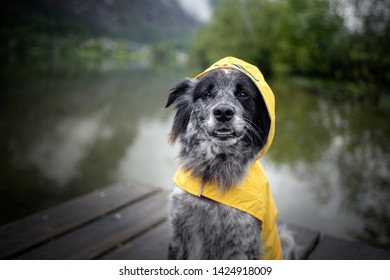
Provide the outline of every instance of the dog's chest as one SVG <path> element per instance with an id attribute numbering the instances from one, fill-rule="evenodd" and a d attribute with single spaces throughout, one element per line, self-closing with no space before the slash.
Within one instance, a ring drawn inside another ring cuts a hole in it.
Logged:
<path id="1" fill-rule="evenodd" d="M 188 259 L 227 259 L 236 254 L 236 248 L 255 248 L 259 246 L 261 229 L 261 222 L 252 216 L 246 213 L 231 207 L 221 204 L 206 198 L 193 196 L 176 186 L 171 195 L 170 208 L 170 216 L 172 225 L 176 231 L 186 242 L 185 246 Z M 239 258 L 245 258 L 242 256 L 236 256 Z"/>

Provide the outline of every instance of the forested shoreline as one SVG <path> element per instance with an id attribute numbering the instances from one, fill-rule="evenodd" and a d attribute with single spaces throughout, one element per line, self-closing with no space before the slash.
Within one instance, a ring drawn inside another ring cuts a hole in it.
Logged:
<path id="1" fill-rule="evenodd" d="M 246 59 L 259 66 L 265 75 L 274 77 L 299 76 L 309 78 L 319 78 L 347 84 L 352 83 L 369 94 L 377 88 L 383 89 L 390 84 L 390 6 L 388 2 L 380 0 L 363 1 L 352 0 L 348 1 L 326 0 L 247 0 L 243 1 L 227 0 L 220 0 L 215 8 L 214 15 L 210 23 L 201 28 L 193 39 L 191 53 L 193 62 L 203 67 L 226 55 L 233 55 Z"/>

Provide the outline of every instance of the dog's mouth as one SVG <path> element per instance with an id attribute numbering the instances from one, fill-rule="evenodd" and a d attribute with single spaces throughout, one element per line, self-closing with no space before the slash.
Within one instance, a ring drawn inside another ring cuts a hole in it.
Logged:
<path id="1" fill-rule="evenodd" d="M 213 131 L 211 136 L 218 139 L 223 141 L 238 137 L 237 136 L 236 134 L 232 129 L 224 128 L 220 128 L 222 129 L 217 129 Z"/>
<path id="2" fill-rule="evenodd" d="M 218 127 L 220 128 L 215 128 L 211 130 L 206 130 L 206 131 L 209 136 L 211 141 L 218 145 L 227 146 L 233 145 L 234 144 L 238 142 L 242 137 L 242 133 L 238 132 L 235 130 L 231 128 L 225 127 Z"/>

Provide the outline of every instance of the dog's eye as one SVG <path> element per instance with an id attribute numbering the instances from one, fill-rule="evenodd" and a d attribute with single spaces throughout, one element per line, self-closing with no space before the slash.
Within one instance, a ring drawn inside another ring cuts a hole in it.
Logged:
<path id="1" fill-rule="evenodd" d="M 247 92 L 243 91 L 242 91 L 236 96 L 241 99 L 245 99 L 249 96 Z"/>
<path id="2" fill-rule="evenodd" d="M 206 100 L 212 97 L 211 93 L 209 91 L 205 93 L 204 93 L 201 98 L 203 99 L 201 100 Z"/>

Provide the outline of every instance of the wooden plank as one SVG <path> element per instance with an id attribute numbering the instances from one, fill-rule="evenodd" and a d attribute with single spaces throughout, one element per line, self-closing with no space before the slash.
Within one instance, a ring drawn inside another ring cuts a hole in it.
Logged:
<path id="1" fill-rule="evenodd" d="M 169 226 L 167 221 L 164 222 L 153 228 L 144 234 L 128 243 L 116 250 L 104 256 L 102 259 L 117 260 L 163 260 L 167 259 L 168 253 L 168 247 L 170 235 L 169 232 Z"/>
<path id="2" fill-rule="evenodd" d="M 152 229 L 143 235 L 120 247 L 114 251 L 104 256 L 103 259 L 126 260 L 135 260 L 139 259 L 144 260 L 163 259 L 167 259 L 167 251 L 169 239 L 169 228 L 168 223 L 166 220 L 165 222 Z M 294 259 L 306 259 L 318 242 L 320 234 L 312 230 L 293 225 L 288 225 L 278 224 L 279 229 L 284 229 L 286 228 L 291 231 L 294 237 L 296 245 L 295 250 L 296 248 Z"/>
<path id="3" fill-rule="evenodd" d="M 101 189 L 76 198 L 49 209 L 33 215 L 0 228 L 0 259 L 9 258 L 16 254 L 24 251 L 36 245 L 61 234 L 96 218 L 108 212 L 112 211 L 153 192 L 153 188 L 145 186 L 141 186 L 130 183 L 126 184 L 123 183 Z"/>
<path id="4" fill-rule="evenodd" d="M 113 259 L 117 260 L 126 259 L 133 260 L 140 259 L 144 260 L 161 259 L 167 259 L 167 251 L 169 239 L 169 228 L 168 223 L 166 220 L 164 223 L 149 231 L 143 235 L 128 243 L 103 257 L 103 259 Z M 285 225 L 282 223 L 277 225 L 280 229 L 287 228 L 293 235 L 296 243 L 294 259 L 306 259 L 318 242 L 320 234 L 312 230 L 293 225 Z"/>
<path id="5" fill-rule="evenodd" d="M 166 213 L 165 209 L 168 201 L 168 192 L 158 192 L 134 203 L 124 208 L 117 212 L 107 216 L 51 241 L 31 251 L 17 257 L 17 259 L 91 259 L 96 258 L 106 252 L 129 239 L 133 238 L 166 218 Z"/>
<path id="6" fill-rule="evenodd" d="M 280 236 L 283 240 L 283 230 L 291 231 L 295 242 L 294 253 L 290 258 L 292 259 L 296 259 L 300 260 L 307 259 L 308 256 L 312 251 L 317 244 L 319 240 L 320 235 L 318 232 L 305 228 L 295 225 L 286 224 L 282 223 L 278 223 L 278 229 L 280 232 Z"/>
<path id="7" fill-rule="evenodd" d="M 324 236 L 313 252 L 309 255 L 309 259 L 314 260 L 390 260 L 390 251 L 374 247 L 364 244 L 338 238 L 330 236 Z"/>

